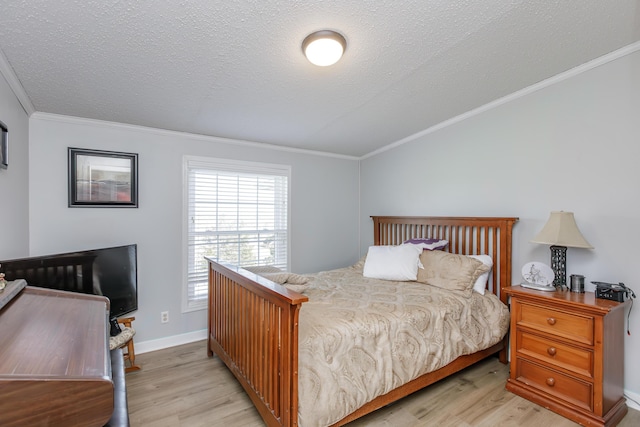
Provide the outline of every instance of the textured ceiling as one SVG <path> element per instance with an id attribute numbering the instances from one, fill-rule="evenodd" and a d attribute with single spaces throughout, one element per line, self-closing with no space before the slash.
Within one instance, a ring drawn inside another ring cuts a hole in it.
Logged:
<path id="1" fill-rule="evenodd" d="M 355 156 L 359 157 L 557 74 L 640 40 L 640 1 L 636 0 L 497 0 L 333 1 L 219 0 L 165 1 L 0 0 L 0 48 L 36 111 L 117 122 Z M 346 36 L 348 45 L 344 58 L 332 67 L 316 67 L 307 62 L 300 49 L 303 38 L 314 30 L 337 29 Z"/>

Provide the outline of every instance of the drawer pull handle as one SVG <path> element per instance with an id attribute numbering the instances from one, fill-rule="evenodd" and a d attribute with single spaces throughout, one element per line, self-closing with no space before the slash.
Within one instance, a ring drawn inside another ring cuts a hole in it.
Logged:
<path id="1" fill-rule="evenodd" d="M 555 384 L 555 379 L 552 377 L 550 377 L 546 379 L 546 384 L 551 387 L 553 387 Z"/>
<path id="2" fill-rule="evenodd" d="M 552 317 L 551 317 L 547 319 L 548 324 L 553 325 L 555 325 L 556 321 L 556 319 Z"/>
<path id="3" fill-rule="evenodd" d="M 550 347 L 547 349 L 547 353 L 551 356 L 555 356 L 556 354 L 556 348 L 554 347 Z"/>

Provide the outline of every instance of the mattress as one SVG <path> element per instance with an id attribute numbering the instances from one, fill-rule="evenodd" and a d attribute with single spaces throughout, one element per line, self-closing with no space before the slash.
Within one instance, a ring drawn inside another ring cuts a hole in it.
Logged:
<path id="1" fill-rule="evenodd" d="M 328 426 L 338 421 L 368 402 L 424 374 L 441 368 L 460 356 L 488 348 L 503 339 L 509 327 L 509 310 L 494 294 L 481 295 L 473 291 L 471 297 L 418 282 L 396 282 L 365 278 L 362 274 L 363 262 L 350 267 L 308 275 L 303 292 L 310 300 L 301 307 L 299 329 L 299 426 L 304 427 Z"/>

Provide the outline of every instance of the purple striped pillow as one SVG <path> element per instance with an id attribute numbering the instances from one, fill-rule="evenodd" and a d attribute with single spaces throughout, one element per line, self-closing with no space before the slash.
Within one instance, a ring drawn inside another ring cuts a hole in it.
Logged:
<path id="1" fill-rule="evenodd" d="M 416 238 L 407 240 L 402 244 L 412 244 L 421 246 L 425 250 L 442 250 L 447 246 L 449 242 L 445 240 L 433 238 Z"/>

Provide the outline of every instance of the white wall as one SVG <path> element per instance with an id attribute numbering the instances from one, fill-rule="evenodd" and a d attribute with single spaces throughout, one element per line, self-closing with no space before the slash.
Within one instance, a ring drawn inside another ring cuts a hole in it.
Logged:
<path id="1" fill-rule="evenodd" d="M 29 139 L 28 128 L 28 117 L 21 105 L 1 73 L 0 74 L 0 120 L 8 127 L 9 153 L 9 169 L 0 169 L 0 260 L 27 257 L 29 249 L 29 216 L 28 193 L 28 173 L 29 169 L 28 158 Z"/>
<path id="2" fill-rule="evenodd" d="M 183 155 L 191 155 L 292 165 L 291 224 L 291 270 L 300 273 L 343 266 L 356 261 L 358 256 L 358 160 L 224 143 L 219 139 L 37 113 L 30 119 L 30 167 L 29 194 L 31 215 L 30 228 L 30 251 L 32 256 L 133 243 L 138 243 L 139 310 L 135 313 L 136 347 L 145 348 L 143 343 L 206 329 L 206 311 L 181 314 L 183 193 L 182 188 L 182 169 Z M 67 147 L 75 147 L 139 153 L 139 208 L 69 208 L 67 196 Z M 170 311 L 169 324 L 160 324 L 160 311 Z M 162 346 L 151 345 L 148 349 Z"/>
<path id="3" fill-rule="evenodd" d="M 640 278 L 636 261 L 640 256 L 640 53 L 636 52 L 566 79 L 557 78 L 554 84 L 431 133 L 427 133 L 416 140 L 363 160 L 361 166 L 361 210 L 362 252 L 371 242 L 369 215 L 397 214 L 428 215 L 513 216 L 521 218 L 514 228 L 514 283 L 521 280 L 519 273 L 524 263 L 534 260 L 550 263 L 549 246 L 530 243 L 530 239 L 540 230 L 553 210 L 573 211 L 583 236 L 596 248 L 591 250 L 569 248 L 567 255 L 567 274 L 584 274 L 590 290 L 592 280 L 626 283 L 640 295 Z M 631 311 L 631 336 L 625 336 L 625 388 L 640 397 L 640 370 L 636 369 L 635 362 L 640 356 L 640 308 Z"/>

